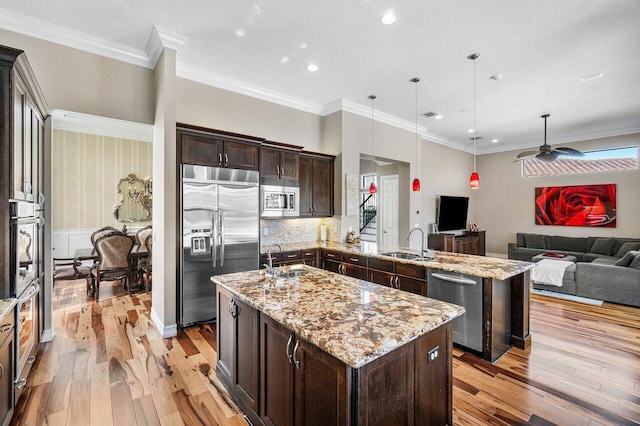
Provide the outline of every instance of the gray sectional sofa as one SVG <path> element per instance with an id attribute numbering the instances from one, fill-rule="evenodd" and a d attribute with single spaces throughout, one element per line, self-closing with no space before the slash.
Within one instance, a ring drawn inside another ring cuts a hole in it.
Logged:
<path id="1" fill-rule="evenodd" d="M 596 237 L 568 237 L 537 234 L 517 233 L 516 242 L 508 244 L 508 257 L 512 259 L 531 261 L 534 256 L 547 252 L 565 253 L 577 257 L 577 263 L 567 268 L 563 277 L 563 286 L 557 287 L 533 282 L 535 288 L 640 307 L 640 239 Z"/>

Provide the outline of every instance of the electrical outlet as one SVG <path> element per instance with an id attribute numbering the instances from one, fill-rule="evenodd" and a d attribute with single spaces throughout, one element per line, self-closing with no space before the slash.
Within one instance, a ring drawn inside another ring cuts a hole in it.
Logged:
<path id="1" fill-rule="evenodd" d="M 427 358 L 428 364 L 429 364 L 436 360 L 438 357 L 439 346 L 437 346 L 428 351 L 428 360 Z"/>
<path id="2" fill-rule="evenodd" d="M 311 232 L 311 228 L 310 226 L 306 226 L 306 231 L 304 232 L 309 233 Z"/>
<path id="3" fill-rule="evenodd" d="M 263 234 L 264 236 L 268 236 L 269 235 L 269 231 L 268 228 L 264 227 L 266 228 L 263 228 Z"/>

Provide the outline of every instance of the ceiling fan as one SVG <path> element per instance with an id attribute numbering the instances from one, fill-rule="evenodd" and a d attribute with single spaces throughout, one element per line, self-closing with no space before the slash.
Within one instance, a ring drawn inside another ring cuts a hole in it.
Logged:
<path id="1" fill-rule="evenodd" d="M 540 117 L 544 118 L 545 124 L 544 144 L 536 151 L 526 151 L 517 155 L 516 161 L 527 159 L 534 157 L 539 160 L 549 162 L 553 161 L 561 155 L 566 156 L 585 156 L 581 151 L 567 147 L 559 147 L 552 149 L 550 145 L 547 144 L 547 119 L 551 114 L 545 114 Z"/>

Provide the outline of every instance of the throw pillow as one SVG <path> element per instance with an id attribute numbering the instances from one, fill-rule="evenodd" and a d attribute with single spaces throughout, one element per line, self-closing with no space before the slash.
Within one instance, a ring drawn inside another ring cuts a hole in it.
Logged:
<path id="1" fill-rule="evenodd" d="M 629 266 L 629 267 L 633 268 L 640 269 L 640 253 L 638 253 L 631 262 Z"/>
<path id="2" fill-rule="evenodd" d="M 622 257 L 628 252 L 632 250 L 640 250 L 640 242 L 626 242 L 622 244 L 622 245 L 615 256 L 618 257 Z"/>
<path id="3" fill-rule="evenodd" d="M 613 238 L 599 238 L 595 240 L 595 241 L 590 251 L 592 253 L 607 255 L 610 255 L 614 242 Z"/>
<path id="4" fill-rule="evenodd" d="M 640 251 L 629 251 L 620 259 L 614 263 L 615 266 L 619 266 L 628 267 L 634 259 L 636 256 L 640 254 Z"/>
<path id="5" fill-rule="evenodd" d="M 525 234 L 524 236 L 525 238 L 526 248 L 543 249 L 545 249 L 545 242 L 544 235 L 538 234 Z"/>

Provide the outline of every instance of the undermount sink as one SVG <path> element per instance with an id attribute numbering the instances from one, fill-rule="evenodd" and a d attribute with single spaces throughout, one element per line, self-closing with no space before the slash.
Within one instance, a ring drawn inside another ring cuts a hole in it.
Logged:
<path id="1" fill-rule="evenodd" d="M 307 274 L 310 271 L 301 269 L 294 269 L 296 270 L 283 271 L 278 273 L 277 275 L 278 277 L 287 278 L 296 277 Z"/>
<path id="2" fill-rule="evenodd" d="M 383 256 L 387 256 L 391 257 L 404 259 L 411 260 L 416 260 L 420 258 L 418 255 L 404 252 L 389 252 L 387 253 L 382 253 Z"/>

